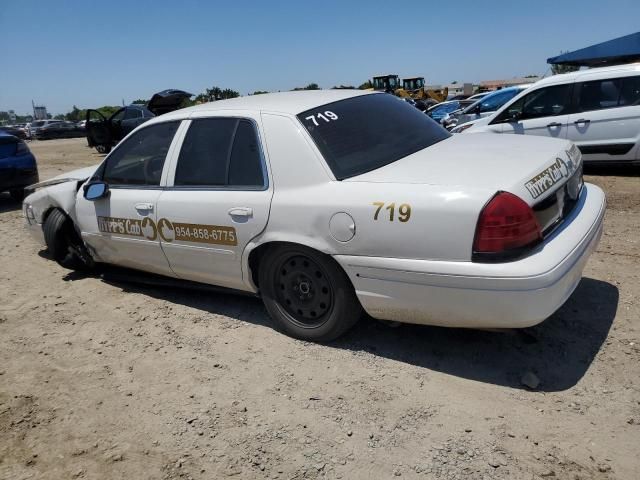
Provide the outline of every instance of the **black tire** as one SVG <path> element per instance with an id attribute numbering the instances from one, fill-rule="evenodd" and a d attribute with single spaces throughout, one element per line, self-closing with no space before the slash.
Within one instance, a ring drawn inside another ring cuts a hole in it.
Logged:
<path id="1" fill-rule="evenodd" d="M 64 213 L 56 209 L 49 214 L 44 222 L 43 229 L 45 241 L 49 252 L 53 259 L 63 267 L 68 269 L 85 271 L 93 268 L 93 261 L 82 242 L 71 221 Z"/>
<path id="2" fill-rule="evenodd" d="M 96 148 L 97 151 L 102 154 L 107 154 L 111 151 L 111 147 L 109 146 L 101 145 L 97 145 Z"/>
<path id="3" fill-rule="evenodd" d="M 19 202 L 20 202 L 24 199 L 25 195 L 24 189 L 20 188 L 21 189 L 14 189 L 10 190 L 10 195 L 14 201 Z"/>
<path id="4" fill-rule="evenodd" d="M 263 301 L 277 328 L 290 336 L 303 340 L 318 342 L 327 342 L 338 338 L 354 325 L 362 315 L 362 308 L 356 296 L 353 286 L 345 273 L 333 259 L 328 256 L 304 246 L 292 245 L 276 246 L 267 252 L 259 267 L 259 284 Z"/>

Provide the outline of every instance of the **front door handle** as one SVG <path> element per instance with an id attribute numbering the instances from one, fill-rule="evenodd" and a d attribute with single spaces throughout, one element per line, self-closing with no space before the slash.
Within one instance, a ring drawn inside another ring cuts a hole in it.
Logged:
<path id="1" fill-rule="evenodd" d="M 228 214 L 233 217 L 233 216 L 246 217 L 252 217 L 253 213 L 253 209 L 252 208 L 244 207 L 235 207 L 228 210 Z"/>
<path id="2" fill-rule="evenodd" d="M 558 128 L 562 126 L 562 124 L 558 122 L 553 122 L 548 124 L 547 123 L 547 128 Z"/>
<path id="3" fill-rule="evenodd" d="M 155 206 L 151 203 L 138 203 L 135 205 L 135 209 L 139 212 L 144 212 L 148 213 L 153 211 L 154 207 Z"/>
<path id="4" fill-rule="evenodd" d="M 590 120 L 588 119 L 579 119 L 574 122 L 575 125 L 584 124 L 586 124 L 585 125 L 590 123 Z"/>

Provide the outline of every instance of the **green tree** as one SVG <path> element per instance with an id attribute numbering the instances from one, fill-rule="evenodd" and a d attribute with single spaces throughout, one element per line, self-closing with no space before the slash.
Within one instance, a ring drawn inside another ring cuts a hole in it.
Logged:
<path id="1" fill-rule="evenodd" d="M 227 99 L 236 98 L 240 96 L 239 92 L 228 88 L 225 88 L 225 89 L 221 91 L 220 96 L 221 99 Z"/>
<path id="2" fill-rule="evenodd" d="M 262 94 L 271 93 L 267 91 L 256 90 L 258 91 L 254 91 L 252 95 L 258 95 Z"/>
<path id="3" fill-rule="evenodd" d="M 65 116 L 66 120 L 74 122 L 77 122 L 81 120 L 84 115 L 82 115 L 83 111 L 79 109 L 78 109 L 76 105 L 73 105 L 72 111 L 67 113 Z"/>
<path id="4" fill-rule="evenodd" d="M 148 100 L 142 99 L 137 99 L 133 101 L 132 104 L 141 104 L 146 105 L 148 102 Z"/>
<path id="5" fill-rule="evenodd" d="M 351 85 L 342 85 L 342 84 L 339 86 L 333 86 L 332 89 L 354 89 L 357 88 Z"/>
<path id="6" fill-rule="evenodd" d="M 53 118 L 53 119 L 58 120 L 65 120 L 65 115 L 63 114 L 56 114 Z"/>
<path id="7" fill-rule="evenodd" d="M 558 64 L 551 64 L 551 70 L 554 75 L 558 74 L 567 73 L 579 70 L 579 66 L 568 65 Z M 567 53 L 566 51 L 562 51 L 561 50 L 560 55 Z"/>
<path id="8" fill-rule="evenodd" d="M 371 81 L 370 80 L 366 80 L 365 82 L 360 85 L 359 85 L 358 89 L 364 90 L 373 88 L 373 85 Z"/>
<path id="9" fill-rule="evenodd" d="M 311 83 L 303 87 L 297 87 L 293 89 L 293 91 L 312 90 L 320 90 L 320 88 L 318 84 L 316 83 Z"/>

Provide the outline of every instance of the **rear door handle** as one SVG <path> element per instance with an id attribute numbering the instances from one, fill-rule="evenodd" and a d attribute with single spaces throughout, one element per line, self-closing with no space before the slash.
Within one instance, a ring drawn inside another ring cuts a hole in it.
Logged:
<path id="1" fill-rule="evenodd" d="M 553 122 L 548 124 L 547 123 L 547 128 L 558 128 L 562 126 L 562 124 L 558 122 Z"/>
<path id="2" fill-rule="evenodd" d="M 248 217 L 252 217 L 253 213 L 253 209 L 252 208 L 244 207 L 235 207 L 228 210 L 228 214 L 231 216 Z"/>
<path id="3" fill-rule="evenodd" d="M 590 122 L 590 120 L 588 119 L 579 119 L 574 122 L 575 125 L 584 124 L 589 124 Z"/>
<path id="4" fill-rule="evenodd" d="M 135 205 L 135 209 L 139 212 L 149 212 L 153 211 L 154 207 L 155 206 L 151 203 L 138 203 Z"/>

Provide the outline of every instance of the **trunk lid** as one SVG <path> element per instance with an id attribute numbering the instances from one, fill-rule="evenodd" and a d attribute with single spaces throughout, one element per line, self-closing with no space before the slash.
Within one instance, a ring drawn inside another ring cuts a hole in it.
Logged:
<path id="1" fill-rule="evenodd" d="M 532 206 L 550 196 L 567 182 L 582 165 L 578 149 L 570 142 L 547 138 L 477 133 L 468 135 L 458 134 L 381 168 L 344 180 L 351 182 L 419 184 L 456 186 L 472 189 L 484 189 L 491 195 L 499 191 L 507 191 L 516 195 Z"/>

